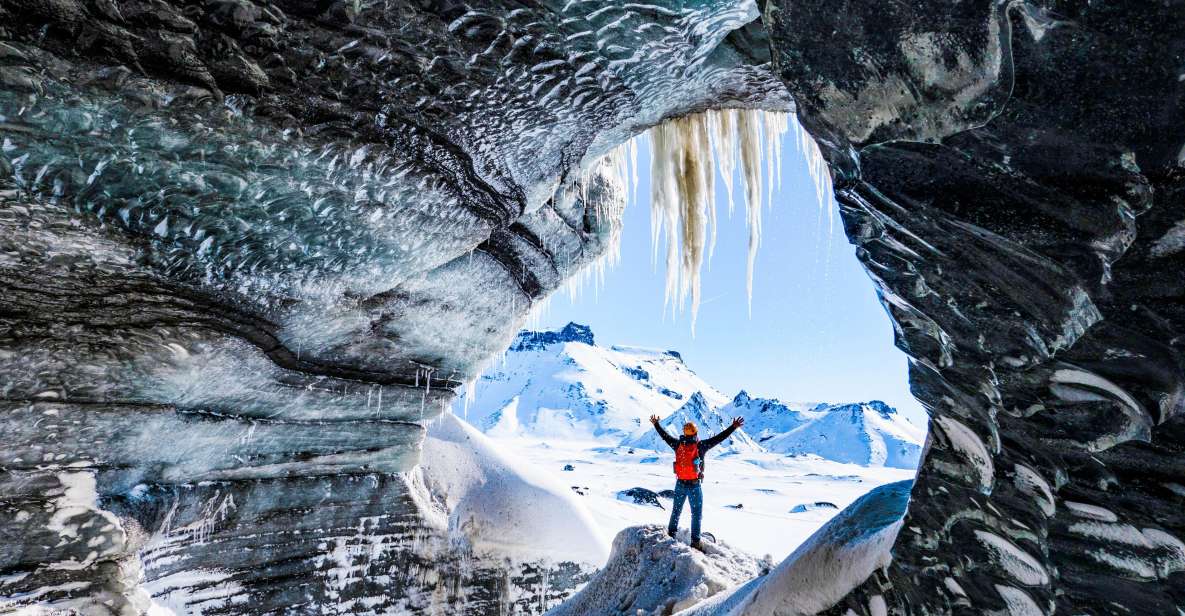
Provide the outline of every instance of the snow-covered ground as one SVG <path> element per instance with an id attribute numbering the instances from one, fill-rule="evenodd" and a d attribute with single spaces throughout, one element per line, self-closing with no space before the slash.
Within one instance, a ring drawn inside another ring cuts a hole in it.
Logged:
<path id="1" fill-rule="evenodd" d="M 770 555 L 775 563 L 781 560 L 823 524 L 850 503 L 880 484 L 914 478 L 912 470 L 838 463 L 811 456 L 790 457 L 764 452 L 718 455 L 710 452 L 704 484 L 704 515 L 703 530 L 732 545 L 758 556 Z M 549 474 L 578 495 L 606 537 L 612 537 L 625 527 L 667 522 L 671 500 L 659 497 L 659 507 L 620 500 L 617 493 L 637 486 L 655 492 L 674 488 L 673 454 L 623 447 L 607 447 L 600 442 L 529 438 L 493 438 L 496 446 L 527 462 L 538 472 Z M 809 508 L 803 513 L 790 513 L 797 504 L 811 505 L 817 502 L 829 502 L 837 508 Z M 686 528 L 690 523 L 690 510 L 685 506 L 680 526 Z M 573 470 L 562 470 L 569 464 Z"/>

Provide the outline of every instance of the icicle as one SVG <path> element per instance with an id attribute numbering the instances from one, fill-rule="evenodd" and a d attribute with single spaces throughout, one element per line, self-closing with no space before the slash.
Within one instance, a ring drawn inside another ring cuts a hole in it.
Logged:
<path id="1" fill-rule="evenodd" d="M 663 319 L 669 306 L 673 317 L 690 303 L 693 335 L 700 305 L 700 271 L 706 258 L 710 265 L 718 233 L 714 185 L 716 169 L 723 178 L 729 217 L 735 208 L 734 178 L 739 168 L 745 196 L 748 237 L 746 292 L 751 315 L 755 261 L 762 234 L 761 207 L 772 207 L 775 188 L 781 186 L 781 149 L 784 133 L 793 125 L 799 147 L 807 161 L 821 209 L 828 208 L 829 221 L 833 224 L 832 185 L 828 167 L 817 144 L 791 114 L 748 109 L 715 111 L 685 116 L 665 122 L 647 132 L 651 145 L 651 265 L 657 266 L 661 241 L 665 239 L 664 258 L 666 269 Z M 583 170 L 580 196 L 587 198 L 588 186 L 599 164 L 626 189 L 632 199 L 637 189 L 637 144 L 632 138 Z M 590 277 L 597 293 L 604 281 L 605 269 L 616 264 L 621 256 L 617 235 L 603 257 L 568 280 L 569 296 L 574 302 Z"/>
<path id="2" fill-rule="evenodd" d="M 756 255 L 761 235 L 761 211 L 762 195 L 761 182 L 759 118 L 753 113 L 740 112 L 738 127 L 741 175 L 745 186 L 747 225 L 749 232 L 746 277 L 746 289 L 749 313 L 751 317 L 753 281 Z"/>
<path id="3" fill-rule="evenodd" d="M 729 109 L 712 113 L 714 128 L 714 155 L 726 190 L 727 200 L 727 213 L 730 218 L 734 210 L 733 179 L 736 167 L 737 111 Z"/>
<path id="4" fill-rule="evenodd" d="M 652 239 L 656 247 L 660 234 L 665 232 L 667 240 L 665 304 L 671 307 L 674 314 L 690 297 L 692 328 L 693 332 L 700 299 L 699 273 L 703 262 L 709 225 L 714 224 L 712 159 L 707 118 L 703 113 L 672 120 L 652 129 L 652 196 Z"/>
<path id="5" fill-rule="evenodd" d="M 813 180 L 819 206 L 821 210 L 825 208 L 829 209 L 833 194 L 833 186 L 828 165 L 818 145 L 808 132 L 799 123 L 796 116 L 792 116 L 791 121 L 797 137 L 798 148 L 806 160 L 808 167 L 808 171 Z"/>
<path id="6" fill-rule="evenodd" d="M 788 127 L 786 113 L 778 112 L 764 112 L 762 116 L 763 124 L 763 134 L 765 142 L 768 190 L 767 199 L 771 208 L 775 184 L 780 188 L 781 184 L 781 146 L 784 134 Z"/>

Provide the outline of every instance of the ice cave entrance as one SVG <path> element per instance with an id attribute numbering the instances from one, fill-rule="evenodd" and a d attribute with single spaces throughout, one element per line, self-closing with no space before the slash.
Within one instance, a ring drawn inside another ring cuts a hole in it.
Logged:
<path id="1" fill-rule="evenodd" d="M 684 422 L 695 422 L 704 436 L 723 430 L 733 417 L 744 417 L 745 425 L 709 454 L 704 483 L 704 530 L 715 540 L 778 563 L 838 511 L 878 485 L 913 478 L 925 439 L 925 415 L 908 390 L 905 355 L 893 346 L 891 324 L 843 232 L 828 176 L 816 145 L 790 115 L 753 111 L 717 111 L 672 120 L 625 144 L 603 159 L 629 194 L 619 239 L 604 262 L 554 296 L 510 346 L 457 402 L 453 414 L 514 470 L 559 490 L 576 513 L 561 513 L 604 542 L 631 525 L 666 524 L 672 504 L 672 453 L 646 419 L 657 414 L 668 431 L 677 435 Z M 570 550 L 583 539 L 563 531 L 555 550 Z M 542 519 L 530 523 L 536 530 L 550 526 Z M 680 527 L 687 528 L 691 512 L 684 511 Z M 546 544 L 547 532 L 532 534 Z"/>

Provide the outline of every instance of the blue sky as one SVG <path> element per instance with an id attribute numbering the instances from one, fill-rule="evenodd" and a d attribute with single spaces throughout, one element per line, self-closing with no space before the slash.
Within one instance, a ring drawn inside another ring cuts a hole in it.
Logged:
<path id="1" fill-rule="evenodd" d="M 772 209 L 763 209 L 763 241 L 757 255 L 751 318 L 747 313 L 745 286 L 747 240 L 742 191 L 736 190 L 737 209 L 729 219 L 721 180 L 717 178 L 720 226 L 714 259 L 702 274 L 702 301 L 693 338 L 689 313 L 663 317 L 664 265 L 652 267 L 649 210 L 649 151 L 646 139 L 640 139 L 638 196 L 626 207 L 620 264 L 608 271 L 599 290 L 589 282 L 573 302 L 562 288 L 539 319 L 539 327 L 559 327 L 571 320 L 591 326 L 599 344 L 622 344 L 679 350 L 691 368 L 730 397 L 743 388 L 752 395 L 792 401 L 848 402 L 881 399 L 905 412 L 915 422 L 925 426 L 925 415 L 908 390 L 905 355 L 893 346 L 891 324 L 843 232 L 838 211 L 832 211 L 833 222 L 819 209 L 805 160 L 795 146 L 793 133 L 787 133 L 782 149 L 782 188 L 775 192 Z"/>

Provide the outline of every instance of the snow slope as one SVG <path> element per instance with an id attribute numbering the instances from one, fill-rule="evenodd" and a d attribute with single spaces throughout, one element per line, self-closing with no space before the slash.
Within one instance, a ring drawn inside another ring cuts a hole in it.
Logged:
<path id="1" fill-rule="evenodd" d="M 587 327 L 573 323 L 556 332 L 521 332 L 501 363 L 489 370 L 478 380 L 472 392 L 463 395 L 456 408 L 469 422 L 492 436 L 532 436 L 619 442 L 638 433 L 652 413 L 665 417 L 681 407 L 698 391 L 713 409 L 727 403 L 727 398 L 699 377 L 686 366 L 677 352 L 615 346 L 608 348 L 594 345 L 592 333 Z"/>
<path id="2" fill-rule="evenodd" d="M 616 616 L 620 614 L 643 616 L 662 616 L 694 605 L 715 594 L 735 586 L 768 570 L 769 565 L 723 543 L 705 542 L 705 553 L 694 550 L 687 545 L 686 530 L 678 540 L 670 539 L 660 525 L 625 527 L 614 539 L 612 552 L 608 562 L 580 592 L 548 612 L 548 616 Z"/>
<path id="3" fill-rule="evenodd" d="M 600 566 L 608 556 L 608 542 L 586 507 L 570 489 L 557 481 L 554 476 L 520 459 L 450 413 L 446 413 L 430 425 L 423 447 L 420 469 L 429 492 L 442 506 L 450 533 L 464 538 L 478 555 L 506 558 L 520 562 L 539 559 L 555 563 L 570 561 Z"/>

